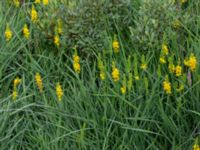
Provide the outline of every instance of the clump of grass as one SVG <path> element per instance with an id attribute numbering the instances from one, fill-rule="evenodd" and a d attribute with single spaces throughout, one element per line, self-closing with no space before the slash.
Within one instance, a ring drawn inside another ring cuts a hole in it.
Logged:
<path id="1" fill-rule="evenodd" d="M 199 125 L 200 71 L 199 62 L 200 54 L 198 49 L 200 45 L 198 32 L 200 23 L 198 2 L 190 1 L 183 3 L 170 3 L 157 0 L 153 1 L 161 13 L 154 11 L 152 1 L 120 1 L 114 2 L 100 1 L 96 2 L 90 1 L 60 1 L 49 1 L 48 5 L 31 2 L 22 2 L 17 6 L 12 3 L 0 2 L 0 19 L 2 23 L 0 27 L 1 36 L 0 55 L 1 64 L 0 69 L 0 119 L 2 123 L 0 127 L 0 149 L 134 149 L 198 149 L 200 143 L 198 142 L 200 123 Z M 111 10 L 115 17 L 105 16 L 104 8 L 111 8 L 105 11 Z M 100 34 L 101 39 L 90 36 L 90 29 L 94 27 L 93 33 Z M 139 27 L 149 28 L 149 34 L 142 35 Z M 159 28 L 151 28 L 154 18 L 160 24 Z M 143 20 L 147 15 L 151 15 L 145 26 Z M 77 33 L 77 37 L 70 36 L 70 29 Z M 150 46 L 148 42 L 151 34 L 155 35 Z M 73 21 L 65 20 L 70 14 Z M 69 11 L 68 16 L 58 14 Z M 82 14 L 88 10 L 91 15 Z M 1 9 L 4 5 L 9 10 Z M 80 25 L 73 27 L 75 22 Z M 99 45 L 103 40 L 106 44 Z M 191 22 L 197 23 L 191 27 Z M 139 9 L 139 13 L 132 12 Z M 169 22 L 161 17 L 168 18 Z M 99 11 L 101 16 L 96 16 Z M 184 17 L 195 15 L 191 18 Z M 5 32 L 9 27 L 6 37 Z M 134 38 L 134 35 L 141 38 Z M 142 42 L 143 37 L 147 38 Z M 125 21 L 124 25 L 121 20 Z"/>

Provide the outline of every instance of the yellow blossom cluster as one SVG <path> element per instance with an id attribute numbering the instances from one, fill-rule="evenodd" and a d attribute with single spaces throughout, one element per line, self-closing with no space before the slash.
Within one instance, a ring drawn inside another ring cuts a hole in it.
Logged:
<path id="1" fill-rule="evenodd" d="M 78 75 L 80 73 L 81 69 L 80 62 L 80 58 L 77 53 L 77 49 L 75 47 L 75 52 L 73 56 L 73 66 L 74 70 Z"/>
<path id="2" fill-rule="evenodd" d="M 63 92 L 62 87 L 59 82 L 58 84 L 57 82 L 56 88 L 56 92 L 58 100 L 59 101 L 61 101 L 63 96 Z"/>
<path id="3" fill-rule="evenodd" d="M 54 36 L 54 43 L 58 48 L 60 45 L 60 38 L 58 34 Z"/>
<path id="4" fill-rule="evenodd" d="M 197 58 L 193 55 L 195 54 L 191 53 L 189 58 L 187 58 L 184 60 L 184 64 L 188 67 L 190 67 L 188 68 L 192 71 L 196 71 L 195 70 L 197 66 Z"/>
<path id="5" fill-rule="evenodd" d="M 18 91 L 17 88 L 19 84 L 20 84 L 22 80 L 18 77 L 16 77 L 13 82 L 13 86 L 12 97 L 13 100 L 17 100 L 16 99 L 18 95 Z M 35 76 L 35 82 L 38 88 L 41 93 L 43 92 L 43 83 L 42 78 L 40 74 L 41 73 L 36 73 Z M 56 93 L 58 101 L 61 101 L 64 93 L 63 94 L 63 90 L 62 87 L 60 83 L 57 83 L 56 86 Z"/>
<path id="6" fill-rule="evenodd" d="M 17 88 L 20 83 L 21 83 L 21 79 L 18 77 L 16 77 L 13 82 L 13 86 L 12 99 L 15 100 L 16 100 L 16 99 L 18 95 L 18 93 Z"/>
<path id="7" fill-rule="evenodd" d="M 37 23 L 36 22 L 38 18 L 38 14 L 33 4 L 31 11 L 31 20 L 33 23 Z"/>
<path id="8" fill-rule="evenodd" d="M 120 73 L 119 70 L 116 66 L 115 62 L 113 62 L 112 65 L 112 77 L 114 82 L 115 82 L 119 81 L 120 77 Z"/>
<path id="9" fill-rule="evenodd" d="M 171 87 L 171 83 L 169 82 L 167 76 L 166 78 L 163 82 L 163 87 L 164 91 L 168 94 L 171 94 L 172 88 Z"/>
<path id="10" fill-rule="evenodd" d="M 114 53 L 119 53 L 119 51 L 120 47 L 119 42 L 116 37 L 116 36 L 115 34 L 114 39 L 112 43 L 112 46 Z"/>
<path id="11" fill-rule="evenodd" d="M 196 144 L 194 145 L 193 146 L 193 150 L 200 150 L 200 146 Z"/>
<path id="12" fill-rule="evenodd" d="M 6 27 L 5 35 L 6 41 L 10 41 L 10 40 L 12 37 L 12 32 L 8 24 Z"/>
<path id="13" fill-rule="evenodd" d="M 26 23 L 23 28 L 23 34 L 26 39 L 29 39 L 30 35 L 30 32 Z"/>
<path id="14" fill-rule="evenodd" d="M 38 88 L 41 93 L 43 92 L 43 85 L 42 78 L 40 74 L 41 73 L 36 73 L 35 78 L 36 84 Z"/>

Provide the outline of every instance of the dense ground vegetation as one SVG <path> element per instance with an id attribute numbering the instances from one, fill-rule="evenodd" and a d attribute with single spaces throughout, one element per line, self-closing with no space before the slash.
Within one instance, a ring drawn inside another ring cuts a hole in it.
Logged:
<path id="1" fill-rule="evenodd" d="M 200 55 L 200 1 L 195 0 L 62 0 L 8 0 L 0 2 L 0 61 L 0 149 L 39 149 L 60 150 L 65 149 L 118 150 L 170 150 L 199 150 L 200 124 L 200 69 L 199 65 Z"/>

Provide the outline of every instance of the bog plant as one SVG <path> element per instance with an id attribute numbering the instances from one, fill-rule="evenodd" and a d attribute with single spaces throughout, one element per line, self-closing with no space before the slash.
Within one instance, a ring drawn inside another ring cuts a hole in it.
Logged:
<path id="1" fill-rule="evenodd" d="M 5 144 L 0 144 L 0 149 L 142 149 L 188 149 L 199 150 L 199 122 L 200 92 L 199 41 L 200 18 L 193 16 L 191 21 L 187 16 L 198 15 L 200 2 L 181 0 L 175 1 L 149 0 L 137 1 L 127 0 L 107 1 L 103 0 L 97 1 L 44 0 L 24 1 L 13 0 L 15 1 L 0 2 L 0 19 L 2 23 L 0 30 L 2 34 L 0 48 L 0 98 L 1 110 L 0 141 Z M 197 22 L 192 29 L 191 22 Z"/>

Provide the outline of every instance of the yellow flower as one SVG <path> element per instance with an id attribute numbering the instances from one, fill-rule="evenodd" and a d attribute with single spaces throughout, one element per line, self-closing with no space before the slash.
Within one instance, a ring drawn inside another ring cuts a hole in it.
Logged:
<path id="1" fill-rule="evenodd" d="M 60 45 L 60 39 L 58 35 L 55 35 L 54 38 L 54 43 L 58 48 Z"/>
<path id="2" fill-rule="evenodd" d="M 81 70 L 80 62 L 80 58 L 77 54 L 77 51 L 75 51 L 75 54 L 73 56 L 73 67 L 75 72 L 79 74 Z"/>
<path id="3" fill-rule="evenodd" d="M 25 24 L 23 28 L 23 34 L 26 39 L 29 39 L 30 35 L 30 34 L 27 24 Z"/>
<path id="4" fill-rule="evenodd" d="M 100 73 L 100 78 L 101 80 L 105 80 L 106 76 L 106 75 L 102 70 Z"/>
<path id="5" fill-rule="evenodd" d="M 9 26 L 7 24 L 5 34 L 6 41 L 10 41 L 10 40 L 12 37 L 12 32 Z"/>
<path id="6" fill-rule="evenodd" d="M 16 99 L 18 95 L 17 89 L 16 91 L 15 89 L 12 93 L 12 99 L 15 100 L 16 100 Z"/>
<path id="7" fill-rule="evenodd" d="M 122 86 L 121 89 L 120 89 L 122 94 L 125 94 L 126 92 L 126 86 Z"/>
<path id="8" fill-rule="evenodd" d="M 195 70 L 197 66 L 197 60 L 193 53 L 191 54 L 190 55 L 189 59 L 185 59 L 184 62 L 185 65 L 190 68 L 191 71 L 195 71 Z"/>
<path id="9" fill-rule="evenodd" d="M 17 97 L 18 96 L 17 87 L 21 82 L 21 79 L 18 77 L 16 77 L 13 82 L 13 87 L 12 98 L 14 101 Z"/>
<path id="10" fill-rule="evenodd" d="M 31 20 L 34 24 L 36 22 L 38 18 L 38 14 L 37 11 L 36 11 L 34 6 L 32 6 L 31 13 Z"/>
<path id="11" fill-rule="evenodd" d="M 20 1 L 18 0 L 13 0 L 15 6 L 18 7 L 19 7 L 20 3 Z"/>
<path id="12" fill-rule="evenodd" d="M 147 68 L 147 64 L 145 63 L 143 64 L 141 64 L 140 68 L 144 70 L 148 69 Z"/>
<path id="13" fill-rule="evenodd" d="M 20 83 L 21 83 L 21 79 L 18 77 L 14 79 L 13 84 L 15 90 Z"/>
<path id="14" fill-rule="evenodd" d="M 178 64 L 175 68 L 175 73 L 177 77 L 182 75 L 182 67 L 179 65 Z"/>
<path id="15" fill-rule="evenodd" d="M 79 58 L 76 46 L 74 49 L 75 51 L 73 57 L 73 68 L 75 72 L 79 74 L 81 70 L 80 60 L 80 56 Z"/>
<path id="16" fill-rule="evenodd" d="M 164 91 L 168 94 L 171 94 L 171 83 L 169 81 L 165 80 L 163 83 L 163 87 Z"/>
<path id="17" fill-rule="evenodd" d="M 80 61 L 80 57 L 79 56 L 75 54 L 73 57 L 73 62 L 75 63 L 79 63 Z"/>
<path id="18" fill-rule="evenodd" d="M 81 70 L 81 68 L 79 63 L 74 63 L 73 66 L 75 72 L 79 74 Z"/>
<path id="19" fill-rule="evenodd" d="M 40 3 L 40 0 L 35 0 L 35 3 L 38 4 Z"/>
<path id="20" fill-rule="evenodd" d="M 42 79 L 40 73 L 36 73 L 35 78 L 35 79 L 37 86 L 41 93 L 43 90 L 43 84 Z"/>
<path id="21" fill-rule="evenodd" d="M 50 0 L 43 0 L 43 4 L 46 5 L 48 5 L 49 1 Z"/>
<path id="22" fill-rule="evenodd" d="M 200 150 L 200 146 L 199 145 L 195 143 L 193 146 L 193 150 Z"/>
<path id="23" fill-rule="evenodd" d="M 61 86 L 60 83 L 57 83 L 56 88 L 56 92 L 58 100 L 59 101 L 61 101 L 63 96 L 63 91 Z"/>
<path id="24" fill-rule="evenodd" d="M 113 49 L 114 53 L 119 53 L 119 47 L 120 49 L 119 43 L 117 39 L 115 39 L 112 44 Z"/>
<path id="25" fill-rule="evenodd" d="M 165 56 L 161 56 L 159 59 L 159 61 L 161 64 L 165 64 L 166 62 L 165 58 L 163 57 Z"/>
<path id="26" fill-rule="evenodd" d="M 118 69 L 115 67 L 113 67 L 112 70 L 112 77 L 114 81 L 115 82 L 119 81 L 120 77 L 120 73 Z"/>
<path id="27" fill-rule="evenodd" d="M 190 66 L 190 68 L 193 72 L 195 70 L 197 65 L 197 59 L 196 58 L 192 53 L 189 60 Z"/>
<path id="28" fill-rule="evenodd" d="M 162 44 L 162 52 L 164 55 L 168 55 L 169 51 L 169 50 L 166 44 Z"/>

